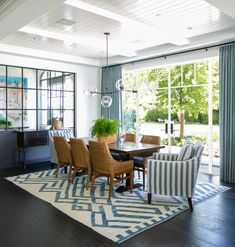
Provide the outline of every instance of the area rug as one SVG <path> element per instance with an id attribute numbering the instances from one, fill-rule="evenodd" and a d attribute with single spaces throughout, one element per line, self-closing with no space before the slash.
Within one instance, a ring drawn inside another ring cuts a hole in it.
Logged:
<path id="1" fill-rule="evenodd" d="M 143 231 L 163 222 L 188 209 L 187 201 L 178 197 L 158 196 L 154 196 L 151 205 L 147 204 L 147 192 L 140 189 L 134 189 L 132 195 L 130 192 L 118 193 L 114 192 L 113 197 L 107 200 L 108 192 L 108 188 L 105 178 L 96 179 L 94 190 L 91 192 L 85 189 L 86 175 L 77 176 L 73 185 L 69 185 L 67 181 L 68 175 L 61 173 L 57 179 L 55 176 L 55 170 L 50 170 L 26 174 L 7 178 L 8 180 L 37 197 L 49 203 L 69 216 L 115 242 L 120 243 Z M 194 205 L 219 194 L 229 188 L 222 186 L 218 186 L 210 183 L 202 182 L 198 182 L 196 186 L 196 191 L 192 201 Z"/>

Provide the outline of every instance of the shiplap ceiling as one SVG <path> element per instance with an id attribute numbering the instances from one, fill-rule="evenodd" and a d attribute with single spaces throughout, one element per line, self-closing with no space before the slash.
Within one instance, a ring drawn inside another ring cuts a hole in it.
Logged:
<path id="1" fill-rule="evenodd" d="M 235 19 L 227 15 L 217 8 L 203 0 L 81 0 L 53 0 L 56 4 L 47 9 L 30 20 L 27 25 L 24 25 L 5 36 L 1 37 L 0 44 L 10 45 L 24 48 L 28 48 L 75 56 L 103 60 L 106 54 L 105 51 L 106 45 L 104 32 L 110 32 L 109 41 L 109 56 L 114 62 L 116 57 L 119 62 L 123 60 L 136 58 L 146 56 L 160 52 L 162 48 L 173 49 L 175 50 L 203 44 L 203 39 L 206 39 L 206 44 L 234 39 L 235 37 Z M 41 0 L 45 5 L 50 1 Z M 25 4 L 30 0 L 20 1 Z M 0 17 L 0 32 L 1 30 L 1 15 Z"/>

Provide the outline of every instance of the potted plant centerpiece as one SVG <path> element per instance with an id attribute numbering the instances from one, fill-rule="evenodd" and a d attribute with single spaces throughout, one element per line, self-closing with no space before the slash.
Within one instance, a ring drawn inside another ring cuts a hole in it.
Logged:
<path id="1" fill-rule="evenodd" d="M 91 129 L 91 135 L 92 137 L 96 137 L 100 142 L 112 143 L 116 141 L 117 139 L 117 134 L 119 126 L 119 121 L 116 119 L 114 119 L 100 118 L 96 120 Z"/>

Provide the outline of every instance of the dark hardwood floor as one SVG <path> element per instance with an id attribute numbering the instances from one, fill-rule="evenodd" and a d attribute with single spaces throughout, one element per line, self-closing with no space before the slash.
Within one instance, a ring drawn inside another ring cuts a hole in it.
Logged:
<path id="1" fill-rule="evenodd" d="M 25 171 L 17 168 L 4 170 L 0 170 L 0 247 L 7 247 L 84 247 L 109 247 L 113 246 L 128 247 L 142 247 L 146 246 L 153 247 L 177 246 L 198 247 L 216 246 L 221 247 L 231 247 L 235 246 L 235 185 L 227 184 L 231 189 L 215 197 L 195 206 L 193 213 L 187 211 L 161 224 L 139 234 L 119 245 L 114 243 L 85 226 L 59 211 L 48 203 L 37 198 L 4 179 L 6 177 L 50 168 L 49 164 L 30 165 Z M 200 179 L 216 183 L 219 183 L 219 178 L 200 174 Z"/>

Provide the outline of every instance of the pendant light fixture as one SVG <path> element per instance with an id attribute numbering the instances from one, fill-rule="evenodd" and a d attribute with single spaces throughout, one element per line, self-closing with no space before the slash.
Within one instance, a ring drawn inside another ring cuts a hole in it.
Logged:
<path id="1" fill-rule="evenodd" d="M 112 104 L 112 98 L 108 95 L 104 95 L 101 100 L 101 105 L 104 107 L 110 107 Z M 109 32 L 105 32 L 104 34 L 106 37 L 106 66 L 108 69 L 108 38 L 110 34 Z"/>
<path id="2" fill-rule="evenodd" d="M 116 81 L 115 86 L 116 90 L 108 92 L 98 92 L 98 90 L 94 88 L 89 88 L 91 89 L 84 90 L 84 94 L 87 95 L 93 96 L 97 94 L 99 94 L 102 96 L 101 101 L 101 105 L 106 108 L 111 106 L 113 101 L 111 95 L 118 92 L 122 91 L 134 93 L 137 93 L 137 90 L 125 90 L 124 87 L 122 78 Z M 109 32 L 105 32 L 104 34 L 106 38 L 106 68 L 108 68 L 109 64 L 109 49 L 108 51 L 109 45 L 109 41 L 108 39 L 110 34 Z"/>

